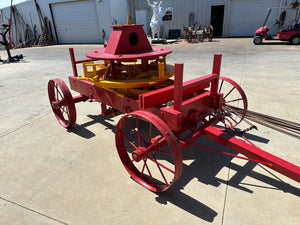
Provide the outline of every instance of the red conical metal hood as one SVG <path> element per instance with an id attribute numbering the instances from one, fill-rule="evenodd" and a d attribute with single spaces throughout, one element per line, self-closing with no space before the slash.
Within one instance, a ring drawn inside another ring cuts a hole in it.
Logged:
<path id="1" fill-rule="evenodd" d="M 86 54 L 87 57 L 95 59 L 111 60 L 124 61 L 135 61 L 139 59 L 145 59 L 152 60 L 157 58 L 161 56 L 165 56 L 171 53 L 172 51 L 171 49 L 159 47 L 152 47 L 143 29 L 143 25 L 133 25 L 129 24 L 127 25 L 115 25 L 111 26 L 113 30 L 112 31 L 107 45 L 105 48 L 101 48 L 88 51 Z"/>
<path id="2" fill-rule="evenodd" d="M 143 29 L 143 25 L 113 25 L 115 26 L 111 26 L 113 30 L 112 31 L 108 43 L 104 52 L 104 53 L 109 54 L 117 55 L 121 54 L 144 53 L 153 51 L 153 50 Z"/>

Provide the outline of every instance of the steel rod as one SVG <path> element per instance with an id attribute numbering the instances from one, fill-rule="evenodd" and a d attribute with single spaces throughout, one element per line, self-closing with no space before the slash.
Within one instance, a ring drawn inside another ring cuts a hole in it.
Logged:
<path id="1" fill-rule="evenodd" d="M 248 110 L 245 117 L 249 120 L 256 122 L 268 127 L 295 137 L 300 139 L 300 124 L 290 121 L 278 118 L 264 114 Z M 235 111 L 235 113 L 240 114 L 242 113 L 242 109 L 237 107 L 230 106 L 231 109 Z"/>

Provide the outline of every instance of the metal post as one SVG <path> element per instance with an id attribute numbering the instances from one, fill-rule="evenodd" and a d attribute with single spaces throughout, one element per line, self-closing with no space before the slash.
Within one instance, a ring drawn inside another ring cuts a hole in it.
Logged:
<path id="1" fill-rule="evenodd" d="M 183 73 L 183 63 L 176 63 L 175 66 L 175 70 L 174 87 L 174 110 L 180 111 L 181 110 L 182 98 L 182 91 Z"/>
<path id="2" fill-rule="evenodd" d="M 74 53 L 74 52 L 73 48 L 69 48 L 69 50 L 71 61 L 73 71 L 73 75 L 77 77 L 78 76 L 76 64 Z"/>
<path id="3" fill-rule="evenodd" d="M 213 65 L 212 76 L 217 76 L 216 79 L 214 79 L 211 83 L 211 93 L 212 95 L 216 95 L 217 93 L 218 86 L 220 73 L 221 65 L 222 54 L 215 54 L 214 57 Z"/>

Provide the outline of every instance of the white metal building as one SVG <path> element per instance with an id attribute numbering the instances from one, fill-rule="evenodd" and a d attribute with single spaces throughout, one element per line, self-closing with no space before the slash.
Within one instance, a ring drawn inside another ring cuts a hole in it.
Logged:
<path id="1" fill-rule="evenodd" d="M 272 7 L 279 7 L 282 1 L 278 0 L 208 0 L 204 1 L 194 0 L 188 0 L 184 1 L 180 0 L 164 0 L 162 4 L 164 8 L 168 7 L 172 7 L 172 19 L 169 21 L 164 21 L 164 36 L 167 37 L 170 29 L 183 29 L 183 26 L 190 26 L 195 22 L 200 21 L 207 25 L 213 25 L 215 33 L 219 36 L 225 37 L 244 36 L 253 36 L 256 29 L 262 25 L 267 13 L 266 9 Z M 135 16 L 135 21 L 140 22 L 147 20 L 148 22 L 152 14 L 151 10 L 148 6 L 146 0 L 130 0 L 130 8 L 131 14 Z"/>
<path id="2" fill-rule="evenodd" d="M 75 43 L 102 43 L 109 38 L 111 24 L 125 24 L 127 20 L 127 13 L 130 13 L 131 18 L 131 22 L 138 24 L 144 24 L 144 29 L 148 35 L 150 32 L 149 24 L 152 14 L 152 9 L 148 5 L 147 0 L 31 0 L 15 5 L 22 16 L 24 21 L 33 30 L 34 25 L 36 25 L 36 33 L 42 33 L 42 26 L 41 17 L 46 17 L 48 19 L 51 32 L 56 43 L 60 44 Z M 161 29 L 163 37 L 168 38 L 174 32 L 178 34 L 183 31 L 183 26 L 189 26 L 198 21 L 214 26 L 214 35 L 224 37 L 253 36 L 256 29 L 262 25 L 267 13 L 266 8 L 284 6 L 289 6 L 292 0 L 197 0 L 163 0 L 162 5 L 164 8 L 171 7 L 164 19 L 163 29 Z M 8 23 L 10 8 L 8 7 L 0 10 L 0 22 Z M 38 12 L 35 1 L 38 3 L 42 16 Z M 275 14 L 270 20 L 278 18 L 279 14 Z M 16 42 L 18 40 L 11 40 Z"/>
<path id="3" fill-rule="evenodd" d="M 111 29 L 111 25 L 115 23 L 126 23 L 128 8 L 127 0 L 36 0 L 39 10 L 38 10 L 34 0 L 33 0 L 18 4 L 15 6 L 23 18 L 24 22 L 30 26 L 32 31 L 36 25 L 36 32 L 40 34 L 42 33 L 43 21 L 40 19 L 46 17 L 49 22 L 48 26 L 49 26 L 55 42 L 59 44 L 84 43 L 102 43 L 106 40 L 108 40 Z M 7 18 L 10 18 L 10 7 L 8 7 L 0 10 L 0 23 L 9 23 Z M 11 41 L 15 42 L 18 40 L 13 40 Z M 14 29 L 13 32 L 17 32 Z"/>

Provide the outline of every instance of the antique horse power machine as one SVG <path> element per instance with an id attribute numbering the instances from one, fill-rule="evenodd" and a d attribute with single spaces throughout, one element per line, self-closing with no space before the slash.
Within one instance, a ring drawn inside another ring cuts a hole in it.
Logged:
<path id="1" fill-rule="evenodd" d="M 128 25 L 114 25 L 107 45 L 102 48 L 91 50 L 86 53 L 88 59 L 80 60 L 75 60 L 73 49 L 69 49 L 74 76 L 69 76 L 70 88 L 80 94 L 73 98 L 65 83 L 59 78 L 50 80 L 48 84 L 48 91 L 50 103 L 54 113 L 60 124 L 67 128 L 73 125 L 76 120 L 76 114 L 75 103 L 90 100 L 95 100 L 101 103 L 101 112 L 102 116 L 109 115 L 124 114 L 118 122 L 115 132 L 116 147 L 120 158 L 124 166 L 133 179 L 146 188 L 156 192 L 165 191 L 180 178 L 182 170 L 182 159 L 181 150 L 192 145 L 219 152 L 219 150 L 208 148 L 195 143 L 198 138 L 203 135 L 245 156 L 235 156 L 260 163 L 300 183 L 300 171 L 299 167 L 261 150 L 241 135 L 231 136 L 226 130 L 235 130 L 235 126 L 243 120 L 247 111 L 247 101 L 245 93 L 237 83 L 228 78 L 220 77 L 221 54 L 214 55 L 212 73 L 207 75 L 183 82 L 183 63 L 172 65 L 166 63 L 166 56 L 171 53 L 171 49 L 151 46 L 143 30 L 142 25 Z M 77 73 L 77 64 L 82 64 L 84 73 L 79 77 Z M 237 105 L 242 108 L 241 113 L 236 115 L 235 109 Z"/>

